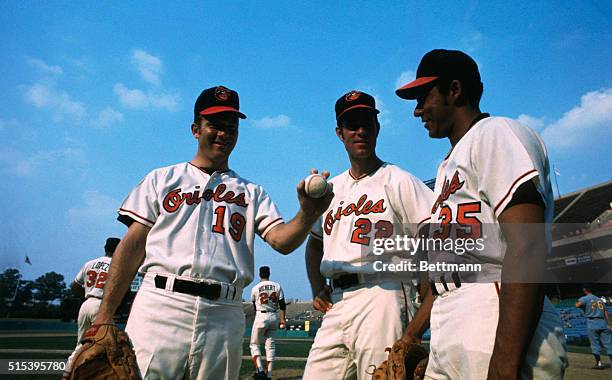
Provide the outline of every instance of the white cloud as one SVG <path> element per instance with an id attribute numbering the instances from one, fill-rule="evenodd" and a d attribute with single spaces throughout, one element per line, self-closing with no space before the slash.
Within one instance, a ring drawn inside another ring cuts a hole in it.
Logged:
<path id="1" fill-rule="evenodd" d="M 80 148 L 71 148 L 71 147 L 48 151 L 39 152 L 33 155 L 29 155 L 13 148 L 0 148 L 0 171 L 23 177 L 33 176 L 42 173 L 51 173 L 59 175 L 64 174 L 72 177 L 76 169 L 78 175 L 81 171 L 80 168 L 87 163 L 87 158 L 84 150 Z"/>
<path id="2" fill-rule="evenodd" d="M 542 135 L 545 141 L 552 146 L 558 148 L 565 148 L 580 145 L 585 143 L 592 139 L 602 142 L 602 134 L 606 134 L 610 135 L 612 120 L 612 87 L 604 90 L 589 92 L 581 97 L 580 105 L 573 108 L 564 114 L 563 117 L 549 125 L 543 130 Z M 607 139 L 606 144 L 611 140 Z"/>
<path id="3" fill-rule="evenodd" d="M 390 125 L 391 123 L 391 111 L 387 108 L 385 103 L 383 101 L 379 96 L 374 94 L 373 97 L 375 98 L 376 108 L 380 111 L 378 115 L 378 119 L 380 124 L 382 127 L 386 127 Z"/>
<path id="4" fill-rule="evenodd" d="M 272 128 L 283 128 L 289 126 L 291 122 L 290 118 L 286 115 L 280 114 L 272 117 L 267 116 L 257 120 L 254 120 L 253 123 L 256 127 L 267 129 Z"/>
<path id="5" fill-rule="evenodd" d="M 156 108 L 162 108 L 174 112 L 179 110 L 181 100 L 179 95 L 167 93 L 154 93 L 150 91 L 146 93 L 138 89 L 130 89 L 121 83 L 117 83 L 114 87 L 114 92 L 119 98 L 120 103 L 127 108 L 134 108 L 134 109 L 151 107 Z"/>
<path id="6" fill-rule="evenodd" d="M 63 71 L 61 67 L 56 65 L 48 65 L 42 60 L 36 58 L 32 58 L 28 57 L 27 60 L 28 64 L 40 71 L 44 73 L 48 73 L 56 75 L 62 74 Z"/>
<path id="7" fill-rule="evenodd" d="M 161 93 L 157 94 L 149 93 L 148 98 L 151 105 L 155 108 L 162 108 L 174 112 L 178 111 L 180 108 L 180 102 L 181 100 L 179 94 Z"/>
<path id="8" fill-rule="evenodd" d="M 416 76 L 415 72 L 410 70 L 401 73 L 399 77 L 396 79 L 394 88 L 397 89 L 414 80 Z"/>
<path id="9" fill-rule="evenodd" d="M 545 120 L 542 118 L 537 118 L 529 115 L 523 114 L 522 114 L 516 119 L 520 122 L 530 127 L 535 130 L 540 130 L 545 124 Z"/>
<path id="10" fill-rule="evenodd" d="M 482 35 L 479 31 L 475 31 L 465 36 L 461 39 L 463 45 L 467 51 L 469 53 L 473 53 L 477 50 L 479 49 L 482 44 L 483 40 L 483 36 Z"/>
<path id="11" fill-rule="evenodd" d="M 119 201 L 107 195 L 103 194 L 96 190 L 88 190 L 83 195 L 82 200 L 82 204 L 69 209 L 67 213 L 69 219 L 72 224 L 78 224 L 84 221 L 88 224 L 92 223 L 92 219 L 101 219 L 112 220 L 116 213 L 117 207 L 120 203 Z"/>
<path id="12" fill-rule="evenodd" d="M 99 112 L 98 116 L 91 123 L 92 126 L 100 128 L 106 128 L 115 123 L 123 121 L 123 114 L 120 112 L 113 109 L 107 106 L 106 108 Z"/>
<path id="13" fill-rule="evenodd" d="M 139 49 L 135 49 L 132 54 L 132 63 L 134 64 L 144 80 L 154 85 L 159 85 L 160 81 L 159 77 L 161 73 L 163 64 L 160 58 L 152 55 L 143 50 Z"/>
<path id="14" fill-rule="evenodd" d="M 129 108 L 143 108 L 148 106 L 148 101 L 147 97 L 141 90 L 135 89 L 129 89 L 121 83 L 119 83 L 114 86 L 114 90 L 115 94 L 119 97 L 120 102 L 125 106 Z"/>
<path id="15" fill-rule="evenodd" d="M 58 91 L 51 86 L 40 83 L 36 83 L 25 87 L 25 100 L 38 108 L 51 110 L 54 121 L 60 121 L 67 119 L 77 122 L 86 115 L 86 110 L 82 103 L 72 100 L 69 94 L 63 91 Z"/>

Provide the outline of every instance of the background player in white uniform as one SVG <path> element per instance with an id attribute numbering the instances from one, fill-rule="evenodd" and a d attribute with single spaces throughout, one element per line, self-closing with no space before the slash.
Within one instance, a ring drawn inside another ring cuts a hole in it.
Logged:
<path id="1" fill-rule="evenodd" d="M 119 209 L 119 220 L 130 226 L 115 255 L 110 270 L 105 295 L 95 324 L 111 323 L 111 317 L 139 267 L 144 274 L 143 282 L 133 303 L 126 330 L 133 343 L 142 377 L 154 379 L 236 379 L 239 373 L 245 320 L 241 301 L 243 288 L 254 278 L 254 240 L 256 233 L 276 250 L 284 254 L 290 253 L 302 243 L 314 222 L 328 206 L 332 195 L 316 200 L 305 195 L 303 181 L 296 187 L 301 209 L 290 222 L 284 223 L 275 205 L 263 188 L 241 177 L 228 167 L 228 159 L 237 141 L 239 119 L 247 117 L 240 112 L 238 93 L 221 85 L 203 91 L 196 101 L 191 133 L 198 143 L 197 153 L 191 161 L 153 170 L 130 193 Z"/>
<path id="2" fill-rule="evenodd" d="M 400 336 L 413 311 L 409 293 L 413 290 L 411 273 L 406 274 L 404 287 L 399 277 L 387 278 L 374 270 L 371 260 L 374 239 L 406 234 L 414 235 L 419 224 L 428 221 L 432 192 L 420 180 L 395 165 L 383 162 L 376 154 L 375 147 L 380 128 L 374 97 L 359 91 L 351 91 L 336 101 L 337 136 L 344 145 L 351 164 L 350 169 L 331 180 L 335 195 L 332 202 L 320 221 L 313 228 L 307 247 L 307 267 L 316 309 L 326 313 L 309 354 L 303 379 L 342 379 L 356 376 L 360 379 L 369 378 L 368 369 L 386 358 L 385 348 L 393 344 Z M 326 278 L 331 279 L 333 294 L 326 284 Z"/>
<path id="3" fill-rule="evenodd" d="M 266 380 L 272 377 L 273 364 L 275 357 L 275 339 L 277 328 L 285 329 L 286 325 L 285 316 L 286 305 L 284 293 L 280 284 L 269 280 L 270 276 L 270 268 L 267 266 L 262 266 L 259 270 L 261 281 L 252 288 L 251 297 L 255 311 L 255 318 L 252 327 L 250 345 L 251 355 L 255 364 L 257 371 L 254 377 L 255 380 Z M 265 343 L 267 367 L 264 369 L 261 356 L 260 344 Z"/>
<path id="4" fill-rule="evenodd" d="M 71 286 L 72 291 L 81 297 L 86 297 L 79 310 L 78 319 L 78 328 L 77 345 L 75 350 L 68 359 L 66 367 L 65 374 L 68 374 L 72 364 L 76 350 L 81 346 L 80 342 L 84 334 L 92 325 L 97 315 L 103 295 L 111 259 L 120 240 L 114 237 L 109 237 L 106 241 L 104 248 L 105 252 L 105 256 L 99 257 L 84 264 L 84 265 L 76 276 Z"/>
<path id="5" fill-rule="evenodd" d="M 538 274 L 544 269 L 549 239 L 545 223 L 551 223 L 554 209 L 547 155 L 543 142 L 535 132 L 513 120 L 480 113 L 479 104 L 483 88 L 476 63 L 463 52 L 442 49 L 428 52 L 420 62 L 416 80 L 395 91 L 401 98 L 418 100 L 413 116 L 421 118 L 431 138 L 448 138 L 453 147 L 438 169 L 434 194 L 435 200 L 431 209 L 432 236 L 439 238 L 485 238 L 485 250 L 466 253 L 458 259 L 466 263 L 482 263 L 482 271 L 478 273 L 431 273 L 432 292 L 440 295 L 427 297 L 402 338 L 407 342 L 418 341 L 429 320 L 431 326 L 431 350 L 426 377 L 434 379 L 512 379 L 516 378 L 557 379 L 562 377 L 567 363 L 564 337 L 559 316 L 549 300 L 545 298 Z"/>
<path id="6" fill-rule="evenodd" d="M 603 369 L 610 368 L 611 364 L 602 364 L 601 359 L 601 349 L 605 349 L 612 363 L 612 333 L 609 327 L 610 319 L 604 301 L 593 294 L 589 286 L 585 284 L 583 291 L 585 295 L 576 302 L 576 307 L 581 309 L 587 319 L 587 330 L 592 352 L 595 358 L 596 363 L 593 369 Z"/>

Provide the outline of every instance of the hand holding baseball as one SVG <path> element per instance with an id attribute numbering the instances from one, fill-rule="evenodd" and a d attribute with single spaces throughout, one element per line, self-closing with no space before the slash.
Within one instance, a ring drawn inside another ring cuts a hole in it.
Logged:
<path id="1" fill-rule="evenodd" d="M 334 196 L 332 184 L 327 182 L 327 178 L 329 177 L 329 172 L 325 171 L 319 174 L 317 169 L 312 169 L 311 174 L 299 183 L 297 187 L 298 197 L 301 208 L 305 214 L 312 216 L 318 217 L 326 210 Z"/>

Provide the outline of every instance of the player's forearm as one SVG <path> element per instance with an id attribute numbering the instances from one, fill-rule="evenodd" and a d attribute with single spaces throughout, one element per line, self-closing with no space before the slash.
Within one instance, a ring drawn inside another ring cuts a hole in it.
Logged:
<path id="1" fill-rule="evenodd" d="M 107 323 L 111 323 L 113 316 L 121 302 L 122 299 L 134 278 L 141 263 L 145 255 L 145 248 L 146 238 L 149 228 L 141 225 L 131 228 L 138 223 L 135 222 L 130 228 L 128 232 L 117 248 L 113 256 L 109 270 L 102 302 L 95 322 L 96 324 Z"/>
<path id="2" fill-rule="evenodd" d="M 281 224 L 273 228 L 266 237 L 266 240 L 274 249 L 283 254 L 289 254 L 299 247 L 305 240 L 314 223 L 317 219 L 319 215 L 315 214 L 307 214 L 300 209 L 294 218 L 287 223 Z"/>
<path id="3" fill-rule="evenodd" d="M 526 230 L 521 241 L 512 236 L 508 242 L 507 249 L 503 264 L 499 304 L 499 317 L 493 353 L 491 361 L 499 369 L 500 365 L 505 372 L 500 375 L 513 377 L 517 376 L 542 312 L 544 298 L 543 285 L 537 282 L 538 278 L 537 273 L 541 272 L 545 263 L 546 247 L 543 239 L 536 239 L 539 234 L 532 236 Z"/>
<path id="4" fill-rule="evenodd" d="M 307 242 L 305 258 L 308 278 L 311 286 L 313 297 L 317 295 L 326 284 L 326 279 L 320 274 L 320 266 L 323 256 L 323 246 L 321 241 L 311 237 Z"/>
<path id="5" fill-rule="evenodd" d="M 503 376 L 516 377 L 531 341 L 541 315 L 544 297 L 541 284 L 522 284 L 510 283 L 501 285 L 499 319 L 491 362 L 498 360 L 504 363 L 503 367 L 507 369 Z"/>
<path id="6" fill-rule="evenodd" d="M 406 328 L 403 337 L 406 340 L 420 340 L 422 336 L 429 326 L 431 312 L 434 300 L 434 296 L 431 294 L 431 290 L 424 293 L 424 297 L 420 307 L 417 311 L 415 315 Z"/>
<path id="7" fill-rule="evenodd" d="M 280 319 L 280 321 L 285 321 L 286 314 L 284 309 L 283 311 L 282 308 L 279 313 Z"/>

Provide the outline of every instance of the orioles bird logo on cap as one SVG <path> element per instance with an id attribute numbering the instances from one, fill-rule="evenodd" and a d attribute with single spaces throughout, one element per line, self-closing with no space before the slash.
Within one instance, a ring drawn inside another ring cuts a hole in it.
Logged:
<path id="1" fill-rule="evenodd" d="M 359 91 L 353 90 L 346 94 L 345 99 L 345 100 L 350 102 L 353 101 L 357 100 L 361 95 L 362 93 Z"/>
<path id="2" fill-rule="evenodd" d="M 219 86 L 215 89 L 215 93 L 214 94 L 216 99 L 218 99 L 220 101 L 227 101 L 230 95 L 230 90 L 223 86 Z"/>

